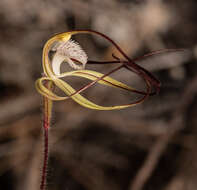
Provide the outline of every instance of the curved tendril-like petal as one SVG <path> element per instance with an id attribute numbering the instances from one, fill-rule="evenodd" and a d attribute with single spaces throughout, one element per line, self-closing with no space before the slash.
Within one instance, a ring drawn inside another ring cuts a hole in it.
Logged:
<path id="1" fill-rule="evenodd" d="M 84 30 L 79 31 L 73 31 L 55 35 L 55 36 L 48 40 L 44 47 L 43 52 L 43 59 L 42 63 L 44 72 L 44 76 L 37 80 L 35 85 L 39 93 L 51 100 L 57 101 L 64 100 L 71 98 L 79 104 L 83 106 L 91 109 L 104 110 L 108 110 L 121 109 L 133 106 L 145 100 L 151 93 L 152 83 L 151 79 L 154 80 L 150 77 L 153 76 L 147 71 L 138 67 L 121 49 L 119 46 L 108 37 L 101 33 L 94 31 Z M 57 65 L 54 66 L 54 60 L 50 61 L 49 57 L 49 53 L 52 48 L 54 48 L 54 43 L 59 44 L 63 44 L 67 43 L 70 39 L 72 35 L 78 34 L 79 33 L 91 33 L 99 35 L 104 38 L 111 42 L 118 50 L 128 61 L 123 61 L 117 60 L 122 65 L 117 68 L 106 74 L 103 74 L 95 71 L 89 70 L 77 70 L 60 74 L 60 65 L 62 61 L 66 60 L 72 67 L 73 61 L 76 61 L 83 65 L 80 59 L 77 59 L 77 56 L 73 56 L 63 57 L 58 58 L 54 56 L 56 60 Z M 125 105 L 109 106 L 107 107 L 98 105 L 83 97 L 80 93 L 96 83 L 100 83 L 100 84 L 129 91 L 137 93 L 144 95 L 140 99 L 134 102 Z M 132 67 L 133 71 L 140 75 L 144 80 L 147 87 L 146 92 L 142 92 L 135 89 L 131 87 L 108 76 L 109 75 L 114 72 L 125 66 L 125 64 L 128 64 L 128 67 Z M 62 78 L 68 76 L 82 77 L 92 81 L 92 82 L 78 90 L 76 90 L 70 86 L 67 82 L 63 81 Z M 45 86 L 44 82 L 48 82 L 47 81 L 54 85 L 63 91 L 67 95 L 64 97 L 60 96 L 54 93 L 52 89 Z"/>
<path id="2" fill-rule="evenodd" d="M 68 98 L 66 97 L 61 97 L 57 95 L 50 90 L 46 87 L 45 86 L 43 83 L 47 81 L 52 82 L 53 82 L 54 79 L 47 77 L 43 77 L 41 78 L 36 80 L 35 85 L 38 92 L 44 96 L 52 100 L 58 101 L 59 100 L 64 100 Z"/>
<path id="3" fill-rule="evenodd" d="M 55 79 L 56 78 L 43 77 L 37 80 L 36 83 L 37 90 L 43 95 L 52 100 L 57 100 L 55 101 L 64 100 L 70 97 L 77 102 L 82 105 L 89 108 L 94 109 L 107 110 L 118 109 L 122 109 L 131 106 L 131 104 L 135 105 L 136 104 L 142 101 L 144 98 L 141 100 L 135 102 L 127 105 L 118 106 L 104 107 L 93 103 L 77 93 L 77 91 L 72 88 L 69 84 L 59 78 L 70 76 L 74 76 L 83 77 L 89 79 L 93 81 L 102 77 L 104 75 L 102 74 L 94 71 L 86 70 L 81 70 L 79 71 L 73 71 L 61 74 Z M 126 90 L 131 91 L 135 90 L 135 89 L 124 84 L 108 76 L 107 76 L 103 78 L 105 79 L 98 80 L 98 83 L 105 85 L 123 89 Z M 51 81 L 67 95 L 67 97 L 61 97 L 49 90 L 44 86 L 43 82 L 48 80 L 48 81 Z"/>
<path id="4" fill-rule="evenodd" d="M 122 109 L 124 108 L 133 106 L 142 101 L 145 99 L 146 95 L 141 99 L 139 101 L 133 102 L 129 104 L 117 106 L 112 106 L 106 107 L 98 105 L 94 103 L 83 97 L 83 96 L 79 94 L 76 94 L 71 97 L 71 98 L 81 105 L 88 108 L 92 109 L 103 110 L 109 110 Z M 63 91 L 67 94 L 70 95 L 74 94 L 76 92 L 72 87 L 62 80 L 59 79 L 55 81 L 56 85 Z"/>
<path id="5" fill-rule="evenodd" d="M 112 106 L 106 107 L 98 105 L 88 100 L 78 93 L 75 92 L 78 92 L 69 85 L 69 84 L 62 80 L 58 78 L 54 79 L 51 79 L 47 77 L 42 77 L 42 78 L 37 80 L 36 83 L 37 90 L 43 95 L 52 100 L 61 101 L 59 100 L 64 100 L 68 98 L 71 98 L 81 105 L 88 108 L 92 109 L 103 110 L 109 110 L 122 109 L 124 108 L 133 106 L 143 101 L 148 95 L 148 93 L 141 98 L 141 99 L 136 101 L 129 104 L 122 105 L 116 106 Z M 67 97 L 61 97 L 57 95 L 49 90 L 44 86 L 43 82 L 48 80 L 49 81 L 51 81 L 67 95 Z M 121 85 L 125 86 L 124 85 L 123 82 Z M 130 88 L 131 87 L 128 87 L 128 91 Z M 108 83 L 105 84 L 108 85 Z M 82 74 L 81 77 L 83 76 Z M 94 77 L 96 77 L 95 75 Z M 109 76 L 108 78 L 110 78 Z M 110 79 L 109 81 L 111 81 Z"/>
<path id="6" fill-rule="evenodd" d="M 102 77 L 104 74 L 94 71 L 88 70 L 80 70 L 78 71 L 74 71 L 66 73 L 61 74 L 61 75 L 57 77 L 60 78 L 68 76 L 76 76 L 85 78 L 93 81 L 97 79 Z M 130 91 L 134 91 L 135 89 L 123 83 L 112 78 L 108 76 L 107 76 L 105 77 L 103 78 L 105 79 L 98 80 L 98 83 L 101 84 L 108 86 L 119 88 L 120 88 Z"/>

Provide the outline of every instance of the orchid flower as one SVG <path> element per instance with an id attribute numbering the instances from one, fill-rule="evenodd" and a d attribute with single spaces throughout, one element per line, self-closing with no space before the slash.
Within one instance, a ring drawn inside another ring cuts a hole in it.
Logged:
<path id="1" fill-rule="evenodd" d="M 46 175 L 48 156 L 48 132 L 50 125 L 52 106 L 53 101 L 62 101 L 71 98 L 76 102 L 81 105 L 87 108 L 98 110 L 110 110 L 121 109 L 133 106 L 142 102 L 148 97 L 155 94 L 159 92 L 160 88 L 160 82 L 149 72 L 142 67 L 136 64 L 135 61 L 161 53 L 172 51 L 178 51 L 175 49 L 166 49 L 152 52 L 141 57 L 131 60 L 116 43 L 111 39 L 107 36 L 99 32 L 90 30 L 76 30 L 55 35 L 47 41 L 43 49 L 43 53 L 42 64 L 44 72 L 42 77 L 37 80 L 35 84 L 37 91 L 43 96 L 44 118 L 43 124 L 44 130 L 44 160 L 42 172 L 42 177 L 41 181 L 40 190 L 44 190 L 46 187 Z M 143 95 L 139 100 L 138 100 L 125 105 L 118 105 L 105 107 L 105 106 L 98 105 L 84 97 L 80 93 L 90 87 L 97 83 L 111 87 L 118 88 L 135 93 Z M 88 56 L 78 43 L 71 39 L 72 36 L 77 34 L 90 34 L 97 35 L 103 38 L 111 43 L 117 49 L 124 59 L 123 60 L 113 55 L 114 60 L 110 61 L 101 62 L 97 61 L 88 60 Z M 131 71 L 135 73 L 143 79 L 146 85 L 146 91 L 141 91 L 134 88 L 112 78 L 109 75 L 121 69 L 126 69 Z M 91 81 L 88 85 L 84 86 L 77 90 L 76 90 L 63 79 L 67 77 L 72 76 L 84 78 L 88 79 Z M 105 74 L 100 73 L 95 71 L 86 69 L 88 64 L 120 64 L 111 71 Z M 62 63 L 66 62 L 74 71 L 64 72 L 62 74 L 60 68 Z M 57 95 L 54 91 L 54 87 L 58 87 L 60 89 L 64 92 L 65 96 L 61 96 Z M 51 59 L 49 56 L 51 51 L 55 52 Z"/>

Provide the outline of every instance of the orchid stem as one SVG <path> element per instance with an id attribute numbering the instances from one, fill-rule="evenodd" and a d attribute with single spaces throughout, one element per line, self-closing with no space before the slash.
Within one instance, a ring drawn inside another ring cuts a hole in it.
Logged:
<path id="1" fill-rule="evenodd" d="M 46 188 L 47 169 L 48 164 L 49 146 L 49 132 L 50 124 L 52 109 L 52 101 L 46 97 L 44 97 L 43 100 L 44 104 L 43 105 L 43 115 L 44 119 L 43 121 L 44 139 L 44 154 L 42 170 L 41 179 L 40 190 L 45 190 Z M 52 87 L 52 83 L 50 82 L 46 82 L 46 88 L 47 86 L 50 90 Z"/>

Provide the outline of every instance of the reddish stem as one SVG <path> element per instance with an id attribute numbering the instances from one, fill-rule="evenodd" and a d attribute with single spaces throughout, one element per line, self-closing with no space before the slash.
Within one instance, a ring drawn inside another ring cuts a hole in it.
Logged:
<path id="1" fill-rule="evenodd" d="M 46 186 L 46 179 L 47 173 L 48 157 L 48 151 L 49 153 L 48 149 L 49 151 L 48 142 L 48 128 L 44 128 L 44 159 L 43 163 L 42 174 L 41 181 L 40 190 L 44 190 Z"/>
<path id="2" fill-rule="evenodd" d="M 48 163 L 49 147 L 49 138 L 48 133 L 50 125 L 50 119 L 51 109 L 49 105 L 51 100 L 50 100 L 46 97 L 44 97 L 43 100 L 44 103 L 43 108 L 44 119 L 43 123 L 44 137 L 44 151 L 43 164 L 41 178 L 40 190 L 45 190 L 46 186 L 47 170 Z M 46 85 L 49 89 L 50 88 L 48 83 L 47 81 Z"/>

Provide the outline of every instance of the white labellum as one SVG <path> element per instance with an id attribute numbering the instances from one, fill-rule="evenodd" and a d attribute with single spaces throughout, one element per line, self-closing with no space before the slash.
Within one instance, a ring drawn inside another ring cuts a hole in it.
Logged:
<path id="1" fill-rule="evenodd" d="M 62 62 L 66 62 L 74 69 L 84 69 L 87 62 L 88 57 L 84 51 L 78 43 L 72 40 L 69 40 L 65 42 L 57 42 L 52 49 L 52 50 L 56 51 L 56 52 L 52 60 L 52 67 L 54 74 L 59 75 L 60 75 L 60 67 Z M 76 64 L 72 59 L 76 60 L 77 62 Z"/>

